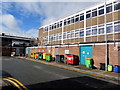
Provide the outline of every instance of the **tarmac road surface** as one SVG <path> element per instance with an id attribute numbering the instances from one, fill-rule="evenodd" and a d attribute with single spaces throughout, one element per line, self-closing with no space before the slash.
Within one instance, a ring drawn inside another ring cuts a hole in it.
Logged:
<path id="1" fill-rule="evenodd" d="M 43 63 L 35 62 L 23 59 L 20 59 L 12 57 L 3 57 L 2 60 L 2 75 L 7 77 L 11 77 L 14 78 L 23 84 L 23 85 L 29 89 L 42 88 L 93 88 L 102 89 L 109 88 L 113 88 L 117 89 L 120 88 L 120 86 L 117 85 L 106 81 L 104 81 L 101 79 L 99 79 L 96 77 L 82 73 L 69 70 L 68 70 L 53 66 L 44 64 Z"/>

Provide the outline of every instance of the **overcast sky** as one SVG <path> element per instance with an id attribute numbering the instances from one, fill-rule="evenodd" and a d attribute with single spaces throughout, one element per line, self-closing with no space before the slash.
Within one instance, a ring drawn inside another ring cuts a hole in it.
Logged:
<path id="1" fill-rule="evenodd" d="M 24 0 L 24 2 L 20 0 L 16 0 L 19 2 L 15 2 L 15 0 L 3 0 L 1 4 L 0 2 L 0 24 L 1 30 L 0 32 L 4 32 L 9 33 L 19 34 L 28 36 L 37 37 L 38 35 L 38 28 L 43 25 L 53 22 L 61 18 L 63 18 L 74 13 L 86 8 L 88 8 L 97 4 L 100 3 L 99 0 L 85 0 L 83 1 L 79 0 L 75 2 L 72 2 L 76 0 L 69 0 L 69 2 L 66 0 L 60 2 L 59 0 L 57 2 L 50 0 L 44 0 L 44 2 L 41 0 Z"/>

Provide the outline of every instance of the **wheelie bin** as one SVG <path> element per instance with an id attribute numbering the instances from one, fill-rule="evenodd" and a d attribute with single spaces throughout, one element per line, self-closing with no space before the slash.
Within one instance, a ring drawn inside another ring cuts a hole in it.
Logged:
<path id="1" fill-rule="evenodd" d="M 31 58 L 34 59 L 35 59 L 35 52 L 32 52 L 31 54 Z"/>
<path id="2" fill-rule="evenodd" d="M 116 73 L 120 73 L 120 66 L 116 65 L 114 67 L 114 72 Z"/>
<path id="3" fill-rule="evenodd" d="M 43 59 L 46 59 L 46 54 L 48 53 L 43 53 Z"/>
<path id="4" fill-rule="evenodd" d="M 100 63 L 100 70 L 105 70 L 105 63 Z"/>
<path id="5" fill-rule="evenodd" d="M 39 59 L 43 59 L 43 53 L 39 53 Z"/>
<path id="6" fill-rule="evenodd" d="M 93 66 L 93 58 L 86 58 L 86 67 L 88 68 L 92 68 Z"/>
<path id="7" fill-rule="evenodd" d="M 35 59 L 38 59 L 39 55 L 39 52 L 36 52 L 35 55 Z"/>
<path id="8" fill-rule="evenodd" d="M 67 58 L 65 62 L 68 64 L 78 64 L 79 63 L 79 59 L 78 56 L 71 54 L 66 54 L 67 56 Z"/>
<path id="9" fill-rule="evenodd" d="M 64 55 L 56 55 L 55 61 L 57 62 L 64 63 Z"/>
<path id="10" fill-rule="evenodd" d="M 113 71 L 113 67 L 110 63 L 107 68 L 108 71 L 111 72 Z"/>
<path id="11" fill-rule="evenodd" d="M 52 57 L 51 54 L 46 54 L 46 61 L 52 61 Z"/>

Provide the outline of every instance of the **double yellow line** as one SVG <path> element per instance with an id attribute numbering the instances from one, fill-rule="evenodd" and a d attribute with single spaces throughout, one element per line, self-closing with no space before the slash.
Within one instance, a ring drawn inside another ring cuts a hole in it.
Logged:
<path id="1" fill-rule="evenodd" d="M 10 82 L 12 85 L 16 87 L 20 90 L 28 90 L 28 88 L 26 87 L 21 83 L 17 80 L 13 78 L 9 77 L 3 77 L 3 80 L 6 81 Z"/>

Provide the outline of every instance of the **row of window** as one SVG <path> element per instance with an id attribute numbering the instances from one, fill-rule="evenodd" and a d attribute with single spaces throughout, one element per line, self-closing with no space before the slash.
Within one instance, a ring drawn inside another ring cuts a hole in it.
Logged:
<path id="1" fill-rule="evenodd" d="M 104 6 L 105 5 L 101 6 L 95 9 L 87 11 L 86 14 L 86 19 L 100 15 L 103 15 L 105 13 L 104 10 Z M 63 23 L 64 23 L 64 26 L 74 23 L 80 21 L 84 20 L 84 13 L 80 14 L 79 14 L 70 18 L 66 19 L 65 19 Z M 114 9 L 114 11 L 119 10 L 120 10 L 120 3 L 114 3 L 114 7 L 112 5 L 112 3 L 108 4 L 106 6 L 106 13 L 108 13 L 112 12 L 113 9 L 111 8 L 115 8 Z M 44 28 L 44 32 L 48 32 L 46 31 L 56 29 L 62 27 L 62 21 L 55 23 L 51 25 L 47 26 Z"/>
<path id="2" fill-rule="evenodd" d="M 107 33 L 111 33 L 116 32 L 114 33 L 119 32 L 120 32 L 120 21 L 116 21 L 118 22 L 114 22 L 114 26 L 113 28 L 113 23 L 110 23 L 106 24 L 106 33 L 105 30 L 105 25 L 104 24 L 96 26 L 91 27 L 87 27 L 86 30 L 86 36 L 99 35 Z M 76 29 L 78 30 L 74 30 L 66 32 L 63 33 L 63 39 L 67 39 L 75 38 L 84 37 L 84 29 Z M 62 33 L 60 33 L 53 35 L 49 36 L 49 41 L 54 41 L 61 40 L 62 38 Z M 44 41 L 48 41 L 48 37 L 44 37 L 43 39 Z"/>

